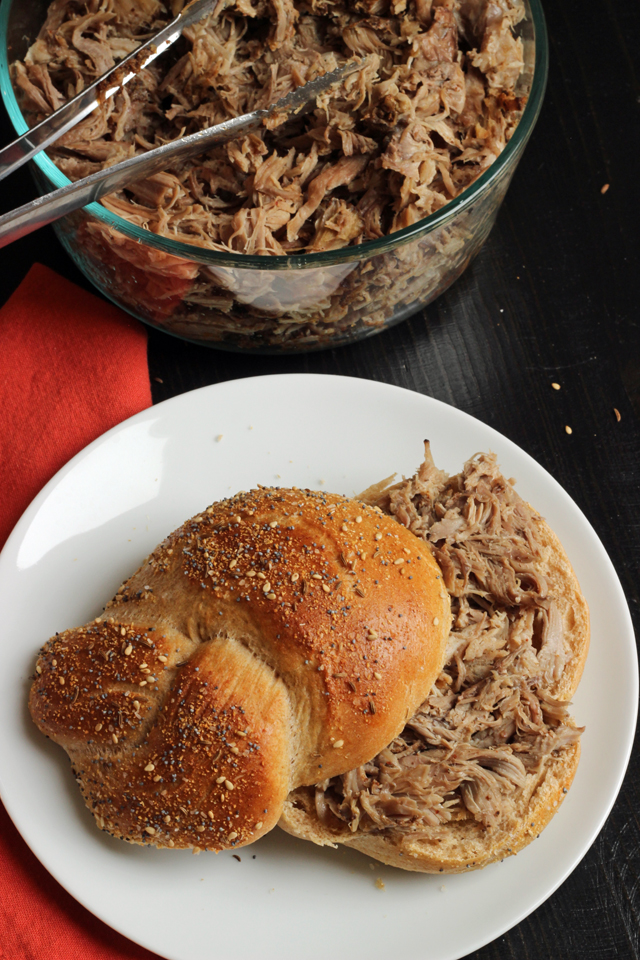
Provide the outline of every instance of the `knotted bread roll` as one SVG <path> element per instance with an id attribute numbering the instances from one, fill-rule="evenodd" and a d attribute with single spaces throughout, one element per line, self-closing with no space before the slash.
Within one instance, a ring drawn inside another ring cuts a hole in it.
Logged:
<path id="1" fill-rule="evenodd" d="M 427 545 L 378 509 L 335 495 L 293 489 L 259 489 L 216 504 L 183 525 L 153 552 L 95 621 L 52 637 L 40 653 L 30 697 L 30 711 L 39 729 L 67 750 L 83 795 L 101 828 L 130 842 L 216 850 L 249 844 L 276 825 L 289 791 L 347 771 L 367 761 L 393 739 L 429 691 L 442 666 L 450 620 L 450 601 Z"/>

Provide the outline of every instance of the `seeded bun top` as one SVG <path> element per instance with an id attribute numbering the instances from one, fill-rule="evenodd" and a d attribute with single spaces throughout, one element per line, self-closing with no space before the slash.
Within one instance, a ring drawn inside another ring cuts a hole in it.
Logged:
<path id="1" fill-rule="evenodd" d="M 41 730 L 67 750 L 87 802 L 102 827 L 128 841 L 217 850 L 249 843 L 276 825 L 288 792 L 296 787 L 345 772 L 369 760 L 394 737 L 427 694 L 441 667 L 450 623 L 449 597 L 427 545 L 375 508 L 339 496 L 303 490 L 261 488 L 213 505 L 167 538 L 123 586 L 98 621 L 56 636 L 42 649 L 30 698 L 31 714 Z"/>

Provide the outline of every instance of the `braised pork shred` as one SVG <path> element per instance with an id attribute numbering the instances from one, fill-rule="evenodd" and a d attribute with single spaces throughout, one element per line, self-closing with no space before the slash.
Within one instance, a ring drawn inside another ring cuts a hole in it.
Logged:
<path id="1" fill-rule="evenodd" d="M 512 30 L 523 15 L 522 0 L 219 0 L 212 15 L 186 31 L 178 44 L 56 143 L 50 152 L 57 165 L 73 180 L 228 118 L 269 104 L 297 87 L 354 58 L 367 58 L 361 70 L 319 101 L 314 112 L 273 129 L 247 135 L 102 199 L 110 211 L 156 234 L 215 250 L 268 255 L 323 251 L 378 238 L 412 224 L 435 211 L 473 182 L 501 153 L 520 117 L 524 101 L 514 93 L 523 65 L 522 46 Z M 54 0 L 38 37 L 23 60 L 13 65 L 14 79 L 33 122 L 56 109 L 133 49 L 184 6 L 183 0 Z"/>
<path id="2" fill-rule="evenodd" d="M 315 787 L 315 810 L 326 826 L 348 825 L 351 830 L 398 838 L 427 836 L 431 828 L 452 821 L 472 818 L 487 829 L 504 828 L 516 814 L 518 800 L 547 757 L 575 742 L 582 731 L 570 722 L 566 705 L 548 692 L 560 677 L 569 654 L 563 637 L 561 617 L 548 586 L 546 549 L 536 540 L 536 515 L 500 473 L 494 456 L 481 454 L 469 461 L 459 475 L 449 478 L 434 466 L 427 444 L 425 463 L 413 478 L 381 494 L 373 488 L 369 498 L 427 542 L 441 567 L 444 583 L 451 596 L 453 617 L 445 666 L 429 696 L 398 737 L 371 762 L 340 777 L 324 781 Z"/>

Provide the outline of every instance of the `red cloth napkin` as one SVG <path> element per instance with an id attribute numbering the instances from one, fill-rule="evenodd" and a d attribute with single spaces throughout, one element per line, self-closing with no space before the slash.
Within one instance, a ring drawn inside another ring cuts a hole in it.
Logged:
<path id="1" fill-rule="evenodd" d="M 126 418 L 152 405 L 146 353 L 146 334 L 143 326 L 118 309 L 36 264 L 0 313 L 0 547 L 31 500 L 60 467 L 91 441 Z M 0 805 L 0 959 L 5 960 L 149 960 L 157 956 L 130 942 L 84 910 L 43 868 L 16 831 L 4 809 Z"/>

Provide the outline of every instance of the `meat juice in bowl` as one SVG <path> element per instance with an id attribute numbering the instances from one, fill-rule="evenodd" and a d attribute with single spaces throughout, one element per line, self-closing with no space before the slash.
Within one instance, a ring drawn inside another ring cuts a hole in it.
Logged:
<path id="1" fill-rule="evenodd" d="M 354 57 L 367 57 L 362 68 L 317 102 L 315 111 L 271 129 L 249 134 L 102 199 L 56 223 L 56 233 L 75 262 L 104 294 L 139 319 L 180 337 L 224 349 L 272 353 L 319 349 L 357 340 L 391 326 L 434 299 L 460 275 L 486 239 L 540 109 L 546 80 L 547 52 L 544 19 L 538 1 L 451 0 L 438 6 L 425 0 L 359 0 L 329 5 L 325 0 L 260 1 L 232 5 L 191 27 L 171 50 L 34 161 L 31 168 L 42 193 L 128 157 L 243 112 L 268 105 L 292 89 Z M 3 3 L 0 26 L 7 55 L 0 66 L 3 97 L 18 134 L 64 102 L 177 13 L 183 4 L 148 0 L 133 7 L 118 0 L 22 4 Z"/>

